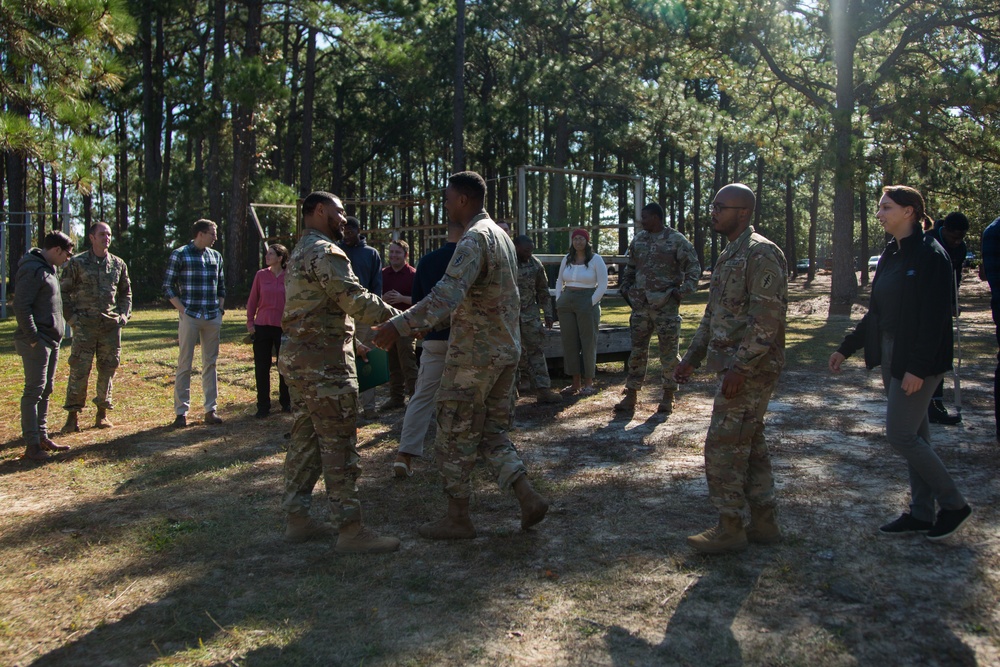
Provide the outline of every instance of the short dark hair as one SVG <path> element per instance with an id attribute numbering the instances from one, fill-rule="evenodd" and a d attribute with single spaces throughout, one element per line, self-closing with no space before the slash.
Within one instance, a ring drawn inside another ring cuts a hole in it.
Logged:
<path id="1" fill-rule="evenodd" d="M 361 229 L 361 225 L 360 221 L 357 217 L 353 216 L 346 216 L 345 227 L 353 227 L 359 230 Z"/>
<path id="2" fill-rule="evenodd" d="M 206 219 L 200 219 L 193 224 L 192 231 L 192 236 L 196 238 L 199 233 L 206 233 L 215 227 L 217 230 L 217 224 L 213 221 Z"/>
<path id="3" fill-rule="evenodd" d="M 99 221 L 94 223 L 89 227 L 88 231 L 88 235 L 95 235 L 100 225 L 104 225 L 111 229 L 110 224 L 104 221 Z"/>
<path id="4" fill-rule="evenodd" d="M 962 212 L 952 212 L 945 216 L 941 223 L 943 227 L 946 227 L 957 232 L 967 232 L 970 225 L 968 218 Z"/>
<path id="5" fill-rule="evenodd" d="M 658 203 L 654 202 L 650 202 L 645 205 L 640 211 L 654 214 L 659 217 L 662 222 L 664 219 L 664 212 L 662 207 Z"/>
<path id="6" fill-rule="evenodd" d="M 529 246 L 534 247 L 534 244 L 530 237 L 526 235 L 519 235 L 513 240 L 514 246 L 521 246 L 525 245 Z"/>
<path id="7" fill-rule="evenodd" d="M 290 257 L 290 254 L 288 250 L 284 245 L 280 244 L 273 244 L 269 246 L 269 249 L 274 250 L 276 254 L 280 257 L 282 261 L 281 264 L 283 269 L 286 268 Z"/>
<path id="8" fill-rule="evenodd" d="M 337 196 L 325 191 L 314 191 L 307 196 L 303 201 L 302 206 L 302 215 L 312 214 L 318 204 L 331 204 L 336 200 L 340 200 Z"/>
<path id="9" fill-rule="evenodd" d="M 392 240 L 389 245 L 397 245 L 403 250 L 405 254 L 409 255 L 409 245 L 406 241 L 402 239 Z"/>
<path id="10" fill-rule="evenodd" d="M 451 175 L 448 182 L 449 186 L 460 193 L 475 201 L 481 202 L 485 201 L 487 190 L 487 186 L 485 181 L 482 176 L 473 171 L 462 171 Z"/>
<path id="11" fill-rule="evenodd" d="M 73 252 L 74 244 L 71 238 L 61 231 L 51 231 L 43 238 L 42 249 L 47 250 L 58 248 L 68 252 Z"/>

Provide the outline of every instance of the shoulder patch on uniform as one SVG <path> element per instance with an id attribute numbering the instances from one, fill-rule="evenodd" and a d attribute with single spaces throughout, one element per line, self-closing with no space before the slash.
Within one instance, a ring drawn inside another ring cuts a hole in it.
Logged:
<path id="1" fill-rule="evenodd" d="M 769 289 L 773 284 L 777 278 L 776 274 L 772 270 L 767 270 L 763 272 L 761 280 L 761 286 L 765 289 Z"/>

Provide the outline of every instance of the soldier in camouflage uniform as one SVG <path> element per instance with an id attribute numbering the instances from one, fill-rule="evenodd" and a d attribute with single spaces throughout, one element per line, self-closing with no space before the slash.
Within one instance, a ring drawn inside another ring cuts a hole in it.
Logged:
<path id="1" fill-rule="evenodd" d="M 292 253 L 285 272 L 286 300 L 281 326 L 288 340 L 282 344 L 277 366 L 288 382 L 293 401 L 294 423 L 285 461 L 285 493 L 283 507 L 287 513 L 286 540 L 297 542 L 333 534 L 333 527 L 309 517 L 312 489 L 322 472 L 332 512 L 339 517 L 339 536 L 334 550 L 341 553 L 378 553 L 396 550 L 400 541 L 394 537 L 380 537 L 363 525 L 356 481 L 360 474 L 356 424 L 359 398 L 355 362 L 355 319 L 369 325 L 384 321 L 399 312 L 360 286 L 344 251 L 335 243 L 343 238 L 344 212 L 340 199 L 327 192 L 313 192 L 302 202 L 304 233 Z M 358 343 L 358 351 L 364 355 L 368 349 Z"/>
<path id="2" fill-rule="evenodd" d="M 632 308 L 630 318 L 631 350 L 628 362 L 628 374 L 623 400 L 614 407 L 619 411 L 633 411 L 647 370 L 649 344 L 654 330 L 657 334 L 661 364 L 662 396 L 657 411 L 667 414 L 671 413 L 677 384 L 672 375 L 678 361 L 680 325 L 679 306 L 682 300 L 697 290 L 701 269 L 694 247 L 682 234 L 664 224 L 662 207 L 655 203 L 649 203 L 641 211 L 641 224 L 643 229 L 636 234 L 627 251 L 628 260 L 619 284 L 620 292 L 628 298 Z"/>
<path id="3" fill-rule="evenodd" d="M 516 279 L 517 261 L 512 241 L 490 218 L 483 208 L 487 187 L 482 177 L 472 171 L 451 175 L 445 194 L 445 207 L 451 220 L 466 227 L 443 278 L 422 301 L 378 328 L 374 343 L 384 349 L 400 337 L 425 332 L 450 315 L 451 333 L 443 374 L 437 396 L 437 451 L 448 504 L 448 514 L 440 520 L 420 526 L 419 533 L 428 539 L 459 539 L 477 536 L 469 515 L 470 475 L 480 454 L 491 468 L 502 490 L 513 489 L 521 508 L 521 527 L 525 529 L 543 520 L 549 504 L 536 493 L 527 478 L 527 471 L 507 434 L 511 422 L 513 387 L 520 351 L 519 316 L 520 311 Z"/>
<path id="4" fill-rule="evenodd" d="M 749 541 L 774 544 L 782 537 L 776 521 L 774 487 L 770 459 L 764 436 L 764 414 L 784 363 L 785 326 L 787 303 L 787 266 L 782 252 L 776 245 L 755 232 L 750 222 L 755 206 L 754 193 L 743 184 L 730 184 L 719 190 L 712 205 L 712 228 L 730 240 L 720 256 L 712 276 L 708 306 L 688 350 L 674 372 L 675 379 L 683 384 L 707 355 L 707 371 L 717 373 L 722 383 L 716 395 L 705 445 L 705 467 L 711 501 L 721 513 L 718 525 L 700 534 L 688 538 L 688 545 L 703 553 L 720 553 L 743 550 Z M 743 527 L 749 510 L 749 527 Z"/>
<path id="5" fill-rule="evenodd" d="M 112 382 L 120 361 L 121 345 L 121 330 L 130 318 L 132 307 L 131 289 L 127 266 L 123 260 L 109 252 L 112 235 L 110 225 L 99 221 L 89 228 L 90 249 L 75 256 L 65 265 L 61 280 L 64 314 L 73 331 L 72 351 L 69 360 L 70 372 L 64 409 L 69 412 L 62 433 L 79 432 L 78 413 L 84 408 L 91 370 L 96 353 L 97 376 L 96 395 L 93 400 L 97 408 L 95 428 L 110 428 L 114 425 L 107 419 L 107 411 L 112 409 Z"/>
<path id="6" fill-rule="evenodd" d="M 545 327 L 551 331 L 553 324 L 552 304 L 548 288 L 548 281 L 543 264 L 532 253 L 534 247 L 530 238 L 524 234 L 515 239 L 514 244 L 518 262 L 518 272 L 517 281 L 520 298 L 520 330 L 522 350 L 518 370 L 520 375 L 527 378 L 532 389 L 536 389 L 539 402 L 546 403 L 557 403 L 562 401 L 560 395 L 552 390 L 543 348 L 544 344 L 544 336 L 538 308 L 542 309 Z"/>

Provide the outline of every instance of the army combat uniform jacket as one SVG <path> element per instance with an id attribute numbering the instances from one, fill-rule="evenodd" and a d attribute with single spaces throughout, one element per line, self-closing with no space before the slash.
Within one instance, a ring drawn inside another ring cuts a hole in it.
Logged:
<path id="1" fill-rule="evenodd" d="M 528 262 L 518 262 L 518 289 L 520 297 L 520 316 L 522 321 L 532 321 L 538 319 L 539 306 L 541 308 L 545 319 L 553 319 L 552 305 L 548 287 L 548 281 L 544 266 L 537 257 L 532 256 Z"/>
<path id="2" fill-rule="evenodd" d="M 738 238 L 727 245 L 720 256 L 712 277 L 708 304 L 684 360 L 696 368 L 707 355 L 707 371 L 719 372 L 731 369 L 747 377 L 763 374 L 778 374 L 783 366 L 787 301 L 787 267 L 783 253 L 777 246 L 749 226 Z"/>
<path id="3" fill-rule="evenodd" d="M 406 337 L 429 329 L 451 315 L 451 335 L 446 365 L 484 367 L 516 366 L 521 353 L 519 323 L 520 306 L 517 283 L 517 260 L 513 244 L 509 237 L 492 222 L 486 213 L 481 213 L 473 219 L 458 244 L 444 276 L 425 299 L 391 320 L 401 335 Z"/>
<path id="4" fill-rule="evenodd" d="M 65 319 L 73 326 L 94 324 L 104 320 L 112 320 L 123 326 L 131 316 L 132 300 L 129 274 L 124 260 L 110 253 L 104 258 L 97 257 L 91 249 L 74 256 L 62 270 L 61 289 Z"/>
<path id="5" fill-rule="evenodd" d="M 627 296 L 634 309 L 654 308 L 658 310 L 669 304 L 672 299 L 676 303 L 697 291 L 701 268 L 694 247 L 683 235 L 666 225 L 659 233 L 653 233 L 643 230 L 636 234 L 627 252 L 628 260 L 619 285 L 620 291 Z"/>
<path id="6" fill-rule="evenodd" d="M 279 369 L 289 382 L 297 381 L 321 384 L 325 393 L 332 395 L 358 391 L 354 345 L 355 319 L 369 325 L 383 322 L 399 312 L 363 288 L 359 283 L 343 250 L 329 238 L 314 229 L 307 229 L 291 254 L 285 274 L 286 301 L 281 325 L 288 339 L 281 347 Z"/>

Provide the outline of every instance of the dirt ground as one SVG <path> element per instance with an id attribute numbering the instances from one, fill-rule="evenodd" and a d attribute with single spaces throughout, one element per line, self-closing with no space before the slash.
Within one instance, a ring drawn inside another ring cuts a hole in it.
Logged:
<path id="1" fill-rule="evenodd" d="M 421 461 L 413 478 L 400 483 L 389 473 L 403 411 L 362 427 L 359 437 L 365 468 L 361 489 L 368 524 L 403 539 L 399 553 L 376 557 L 337 557 L 326 542 L 290 546 L 281 541 L 280 489 L 283 435 L 291 422 L 286 415 L 254 421 L 250 393 L 243 387 L 246 405 L 220 428 L 165 429 L 163 415 L 138 415 L 106 435 L 89 430 L 70 437 L 75 451 L 57 464 L 34 466 L 17 459 L 16 406 L 3 408 L 7 443 L 0 450 L 0 589 L 0 665 L 1000 665 L 1000 485 L 992 406 L 992 379 L 996 346 L 985 287 L 973 279 L 963 286 L 962 426 L 932 426 L 933 443 L 976 512 L 966 529 L 943 543 L 881 536 L 876 528 L 907 508 L 906 468 L 883 440 L 884 407 L 878 373 L 866 373 L 855 358 L 838 378 L 826 373 L 825 361 L 851 321 L 826 317 L 827 278 L 812 285 L 795 284 L 789 316 L 794 350 L 769 409 L 767 423 L 785 540 L 720 558 L 689 551 L 684 538 L 715 523 L 704 480 L 702 450 L 715 382 L 701 374 L 686 387 L 669 419 L 655 413 L 656 386 L 643 389 L 641 407 L 629 418 L 612 411 L 625 377 L 620 363 L 601 367 L 598 394 L 558 406 L 541 405 L 528 395 L 519 400 L 513 437 L 539 489 L 554 501 L 548 518 L 528 534 L 518 530 L 516 503 L 479 468 L 472 510 L 480 537 L 458 543 L 434 543 L 417 537 L 416 526 L 441 514 L 445 504 L 431 462 Z M 172 360 L 141 369 L 130 391 L 169 392 Z M 955 410 L 952 380 L 945 380 L 949 408 Z"/>

